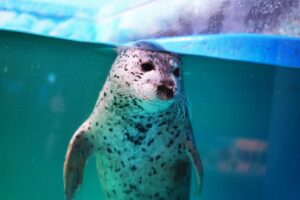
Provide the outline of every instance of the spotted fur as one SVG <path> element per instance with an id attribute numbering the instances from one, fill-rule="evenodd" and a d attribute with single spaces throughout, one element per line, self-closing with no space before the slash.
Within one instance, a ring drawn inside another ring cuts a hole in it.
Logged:
<path id="1" fill-rule="evenodd" d="M 180 60 L 177 55 L 165 52 L 159 46 L 148 43 L 139 43 L 132 48 L 120 48 L 116 59 L 110 71 L 106 82 L 100 94 L 93 112 L 87 120 L 76 132 L 70 142 L 64 166 L 64 173 L 65 189 L 67 200 L 71 200 L 77 188 L 81 183 L 84 164 L 91 153 L 96 155 L 98 171 L 102 187 L 107 200 L 189 200 L 191 168 L 193 164 L 196 174 L 198 183 L 197 188 L 200 193 L 202 182 L 202 169 L 201 160 L 194 143 L 184 94 Z"/>

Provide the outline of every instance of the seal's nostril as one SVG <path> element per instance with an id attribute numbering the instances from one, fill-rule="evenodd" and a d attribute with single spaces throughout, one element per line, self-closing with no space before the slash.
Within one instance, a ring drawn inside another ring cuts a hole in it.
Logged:
<path id="1" fill-rule="evenodd" d="M 159 85 L 157 88 L 157 94 L 160 99 L 164 100 L 168 100 L 172 98 L 173 98 L 174 95 L 173 86 L 165 85 Z"/>
<path id="2" fill-rule="evenodd" d="M 164 85 L 164 87 L 166 87 L 168 89 L 173 90 L 173 87 L 175 86 L 171 85 Z"/>
<path id="3" fill-rule="evenodd" d="M 163 80 L 162 82 L 161 80 L 161 85 L 162 85 L 169 89 L 173 89 L 174 87 L 174 82 L 171 80 Z"/>

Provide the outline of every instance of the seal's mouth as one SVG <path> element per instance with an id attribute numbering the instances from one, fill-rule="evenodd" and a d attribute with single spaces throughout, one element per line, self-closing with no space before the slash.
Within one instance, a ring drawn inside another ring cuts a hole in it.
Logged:
<path id="1" fill-rule="evenodd" d="M 169 100 L 173 98 L 174 96 L 174 94 L 173 87 L 169 87 L 165 85 L 159 85 L 157 88 L 157 96 L 162 100 Z"/>

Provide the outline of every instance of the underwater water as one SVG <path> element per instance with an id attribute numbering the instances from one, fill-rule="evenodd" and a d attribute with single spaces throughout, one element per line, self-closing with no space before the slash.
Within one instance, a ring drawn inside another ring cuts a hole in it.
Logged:
<path id="1" fill-rule="evenodd" d="M 198 56 L 183 56 L 186 94 L 189 100 L 193 126 L 198 148 L 202 157 L 205 175 L 203 191 L 200 199 L 205 200 L 295 200 L 300 198 L 300 69 L 210 58 Z M 10 32 L 0 32 L 0 173 L 0 200 L 17 200 L 24 199 L 37 200 L 64 199 L 62 170 L 64 158 L 69 141 L 74 132 L 91 112 L 116 54 L 114 50 L 108 47 L 89 43 L 83 43 Z M 88 162 L 84 172 L 83 185 L 77 193 L 75 199 L 90 200 L 103 199 L 93 157 Z M 194 194 L 194 186 L 190 192 Z M 197 199 L 192 194 L 191 199 Z"/>

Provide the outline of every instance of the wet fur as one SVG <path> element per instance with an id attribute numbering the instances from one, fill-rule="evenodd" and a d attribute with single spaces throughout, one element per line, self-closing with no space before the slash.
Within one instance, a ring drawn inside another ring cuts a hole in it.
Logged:
<path id="1" fill-rule="evenodd" d="M 70 143 L 66 158 L 64 171 L 65 179 L 65 187 L 67 199 L 71 199 L 82 179 L 82 172 L 85 161 L 91 153 L 96 155 L 98 171 L 102 187 L 107 200 L 148 200 L 152 199 L 169 200 L 188 200 L 190 190 L 191 164 L 196 163 L 195 169 L 198 173 L 198 182 L 202 183 L 202 168 L 201 161 L 193 141 L 192 130 L 189 119 L 183 88 L 183 76 L 174 77 L 174 68 L 180 67 L 180 60 L 176 55 L 151 49 L 145 50 L 138 49 L 143 45 L 132 48 L 123 48 L 119 50 L 119 54 L 113 65 L 106 82 L 100 94 L 93 113 L 74 135 Z M 162 100 L 157 97 L 156 88 L 162 81 L 167 79 L 173 81 L 175 94 L 171 100 Z M 147 72 L 142 72 L 140 65 L 146 62 L 153 62 L 155 70 Z"/>

